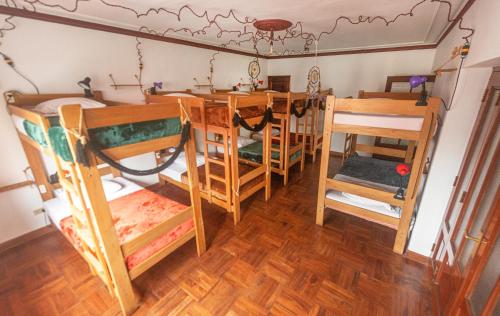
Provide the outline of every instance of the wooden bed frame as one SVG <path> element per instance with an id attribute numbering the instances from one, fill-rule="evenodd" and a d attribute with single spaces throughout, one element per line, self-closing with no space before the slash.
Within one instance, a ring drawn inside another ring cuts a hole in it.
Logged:
<path id="1" fill-rule="evenodd" d="M 330 148 L 332 133 L 339 132 L 356 135 L 377 136 L 406 139 L 418 143 L 411 167 L 411 173 L 404 200 L 394 199 L 395 193 L 337 180 L 328 177 L 329 159 L 329 150 L 323 150 L 321 157 L 321 162 L 316 222 L 319 226 L 324 224 L 324 208 L 329 208 L 384 225 L 397 230 L 393 251 L 400 254 L 404 253 L 409 228 L 415 205 L 425 162 L 429 141 L 432 137 L 437 121 L 437 116 L 440 102 L 438 98 L 428 98 L 428 106 L 416 106 L 414 101 L 407 100 L 343 99 L 337 99 L 333 96 L 328 96 L 325 117 L 325 124 L 323 136 L 325 148 Z M 423 118 L 422 129 L 418 131 L 339 124 L 333 124 L 336 112 L 348 113 L 386 115 L 414 116 Z M 362 197 L 384 202 L 401 207 L 401 215 L 399 219 L 362 208 L 350 205 L 326 198 L 326 194 L 329 189 L 354 194 Z M 357 150 L 369 153 L 377 153 L 381 151 L 386 155 L 401 156 L 407 154 L 398 150 L 389 150 L 375 146 L 359 145 L 354 145 L 349 149 L 351 154 Z"/>
<path id="2" fill-rule="evenodd" d="M 228 128 L 209 124 L 206 119 L 206 107 L 215 102 L 227 104 L 228 117 L 232 118 L 236 110 L 246 107 L 257 106 L 264 108 L 270 105 L 270 99 L 267 95 L 246 96 L 219 94 L 197 94 L 196 97 L 182 97 L 162 95 L 151 95 L 146 97 L 146 103 L 158 103 L 167 100 L 177 100 L 183 104 L 191 114 L 193 108 L 198 108 L 201 115 L 201 122 L 192 122 L 193 128 L 201 131 L 203 136 L 203 147 L 205 162 L 205 180 L 204 187 L 201 191 L 201 196 L 209 202 L 224 208 L 229 212 L 233 212 L 233 220 L 235 225 L 240 222 L 241 217 L 240 210 L 240 203 L 265 187 L 265 201 L 271 197 L 270 161 L 271 153 L 270 137 L 271 123 L 264 128 L 263 154 L 263 160 L 261 164 L 239 158 L 237 146 L 230 146 L 230 143 L 237 144 L 240 127 L 234 127 L 231 121 L 227 122 Z M 160 178 L 164 181 L 186 189 L 185 184 L 160 174 Z M 213 181 L 224 183 L 225 191 L 224 195 L 212 188 Z M 224 177 L 213 174 L 212 165 L 224 166 Z M 251 171 L 241 175 L 239 169 L 241 163 L 254 167 Z M 209 146 L 224 149 L 223 155 L 214 155 L 209 152 Z M 258 123 L 263 117 L 259 116 L 245 120 L 250 124 Z M 256 182 L 251 186 L 243 189 L 243 186 L 252 180 Z M 260 176 L 262 180 L 256 181 Z M 158 159 L 163 158 L 159 154 Z"/>
<path id="3" fill-rule="evenodd" d="M 304 128 L 301 134 L 295 133 L 293 139 L 291 133 L 292 118 L 291 107 L 293 102 L 301 100 L 305 102 L 308 97 L 307 93 L 298 93 L 288 92 L 284 93 L 280 92 L 267 93 L 274 103 L 277 99 L 286 100 L 286 112 L 282 113 L 273 111 L 273 116 L 274 120 L 272 127 L 279 130 L 279 136 L 271 136 L 272 141 L 279 144 L 280 148 L 271 148 L 271 152 L 279 152 L 279 160 L 275 160 L 271 158 L 271 164 L 276 163 L 277 167 L 271 166 L 272 172 L 283 176 L 283 183 L 286 187 L 288 183 L 290 168 L 300 162 L 300 171 L 303 172 L 305 164 L 305 144 L 304 140 L 306 136 L 305 131 L 307 128 L 307 116 L 310 110 L 307 111 L 304 117 L 303 117 L 305 123 L 301 124 Z M 294 160 L 291 160 L 290 156 L 299 151 L 301 151 L 301 155 Z M 297 128 L 302 120 L 302 118 L 296 118 Z"/>
<path id="4" fill-rule="evenodd" d="M 322 132 L 320 129 L 320 123 L 321 115 L 320 111 L 325 111 L 321 105 L 322 99 L 326 99 L 327 95 L 332 95 L 332 88 L 327 90 L 321 90 L 316 101 L 310 111 L 306 114 L 305 121 L 310 129 L 304 128 L 306 132 L 305 153 L 311 155 L 313 164 L 316 160 L 318 150 L 322 147 L 323 138 Z M 298 131 L 300 126 L 298 122 L 296 122 L 296 127 L 295 131 Z"/>
<path id="5" fill-rule="evenodd" d="M 24 94 L 10 91 L 4 94 L 10 114 L 18 116 L 40 126 L 47 141 L 47 147 L 43 146 L 22 133 L 17 131 L 37 184 L 45 186 L 46 193 L 42 194 L 42 199 L 46 201 L 54 197 L 53 190 L 63 187 L 66 199 L 71 206 L 72 216 L 76 229 L 88 232 L 79 236 L 82 243 L 82 250 L 75 247 L 86 261 L 92 273 L 102 279 L 111 294 L 117 297 L 124 314 L 130 314 L 136 309 L 138 302 L 132 289 L 131 281 L 144 272 L 164 257 L 196 235 L 198 254 L 204 253 L 206 247 L 199 199 L 197 170 L 192 168 L 193 162 L 189 159 L 189 183 L 192 205 L 179 215 L 174 216 L 147 232 L 124 244 L 119 244 L 100 180 L 101 176 L 111 173 L 114 177 L 121 176 L 120 171 L 109 166 L 97 168 L 102 162 L 94 157 L 91 158 L 92 168 L 87 168 L 75 163 L 63 161 L 53 150 L 48 137 L 49 121 L 46 116 L 33 110 L 34 105 L 52 99 L 70 97 L 83 97 L 83 94 Z M 145 109 L 143 105 L 136 106 L 110 101 L 103 100 L 101 91 L 94 91 L 94 99 L 112 106 L 99 110 L 97 115 L 93 115 L 94 110 L 84 110 L 83 113 L 92 115 L 90 121 L 85 121 L 87 129 L 97 124 L 104 126 L 180 116 L 179 106 L 175 107 L 170 104 L 155 105 Z M 125 268 L 124 258 L 139 248 L 191 215 L 194 217 L 195 230 L 168 245 L 140 264 L 129 271 Z M 107 154 L 118 159 L 158 150 L 162 146 L 174 146 L 178 143 L 179 135 L 177 135 L 140 143 L 116 147 L 107 150 Z M 56 166 L 59 182 L 50 184 L 41 156 L 42 152 L 52 158 Z M 64 106 L 64 111 L 69 111 L 62 119 L 66 128 L 80 123 L 80 107 L 75 106 Z M 186 156 L 194 155 L 194 140 L 189 140 L 185 146 Z M 90 204 L 84 211 L 76 205 L 85 205 L 84 191 L 89 198 Z M 75 138 L 69 133 L 67 138 L 73 141 L 70 146 L 74 153 Z M 167 112 L 167 108 L 174 109 Z"/>
<path id="6" fill-rule="evenodd" d="M 76 171 L 75 180 L 66 189 L 77 193 L 80 198 L 80 203 L 86 205 L 81 193 L 85 192 L 89 202 L 85 209 L 75 209 L 73 218 L 81 218 L 75 213 L 82 213 L 93 224 L 86 227 L 91 228 L 95 231 L 97 242 L 92 249 L 101 249 L 104 261 L 92 262 L 96 271 L 108 269 L 110 278 L 109 288 L 113 290 L 119 301 L 123 313 L 128 315 L 134 312 L 138 305 L 138 300 L 133 290 L 131 281 L 195 236 L 198 254 L 202 254 L 206 249 L 197 170 L 193 160 L 195 153 L 193 134 L 184 147 L 188 169 L 188 184 L 191 197 L 191 205 L 178 214 L 166 220 L 130 241 L 120 245 L 114 226 L 113 219 L 104 192 L 97 167 L 98 161 L 93 153 L 87 153 L 91 167 L 87 167 L 77 162 L 73 165 Z M 88 136 L 87 130 L 93 128 L 179 117 L 183 120 L 185 116 L 179 105 L 167 104 L 147 105 L 128 105 L 109 107 L 97 109 L 83 109 L 78 105 L 64 105 L 60 110 L 62 125 L 66 130 L 66 134 L 73 156 L 76 157 L 78 136 Z M 153 255 L 130 270 L 125 266 L 125 258 L 153 240 L 190 218 L 194 219 L 194 228 L 171 243 L 162 248 Z M 180 134 L 137 143 L 115 147 L 103 151 L 115 160 L 120 160 L 125 158 L 176 146 L 180 140 Z"/>

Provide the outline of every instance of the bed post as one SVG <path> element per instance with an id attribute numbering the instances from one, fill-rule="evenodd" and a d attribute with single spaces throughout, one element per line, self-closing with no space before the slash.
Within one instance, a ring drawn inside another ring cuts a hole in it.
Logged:
<path id="1" fill-rule="evenodd" d="M 335 101 L 335 96 L 328 96 L 326 101 L 325 116 L 323 135 L 323 141 L 321 157 L 321 161 L 319 178 L 318 197 L 316 219 L 316 224 L 322 226 L 324 223 L 325 197 L 326 191 L 326 183 L 328 171 L 329 160 L 331 140 L 331 135 L 333 124 L 333 120 Z"/>
<path id="2" fill-rule="evenodd" d="M 187 170 L 189 190 L 190 191 L 191 205 L 194 217 L 194 224 L 196 232 L 196 238 L 197 252 L 199 256 L 206 251 L 206 244 L 203 219 L 201 208 L 201 201 L 199 183 L 199 179 L 196 161 L 195 137 L 193 128 L 190 128 L 189 134 L 191 138 L 185 143 L 184 148 L 187 165 Z M 181 122 L 187 119 L 186 114 L 188 112 L 181 110 Z M 181 108 L 185 106 L 179 98 L 179 104 Z M 207 159 L 205 163 L 209 163 Z"/>
<path id="3" fill-rule="evenodd" d="M 305 167 L 305 156 L 307 137 L 308 120 L 308 116 L 310 109 L 307 109 L 306 112 L 303 117 L 304 121 L 304 126 L 302 134 L 301 153 L 301 160 L 300 171 L 303 172 Z M 306 95 L 306 98 L 304 102 L 305 102 L 303 106 L 306 107 L 307 105 L 307 101 L 309 96 Z M 312 131 L 312 126 L 314 126 L 313 122 L 311 120 L 311 133 Z M 298 135 L 299 131 L 299 127 L 296 130 L 296 135 Z M 297 116 L 296 119 L 298 121 L 300 120 Z M 312 139 L 312 132 L 311 134 L 311 141 Z M 313 118 L 311 115 L 311 119 L 313 120 Z"/>
<path id="4" fill-rule="evenodd" d="M 238 139 L 238 128 L 234 126 L 231 120 L 235 113 L 237 102 L 237 97 L 229 96 L 228 99 L 228 105 L 229 117 L 230 121 L 228 122 L 229 126 L 230 134 L 229 136 L 231 141 L 230 152 L 231 169 L 232 195 L 232 200 L 233 220 L 235 225 L 239 223 L 241 218 L 240 211 L 240 202 L 239 193 L 240 189 L 239 176 L 239 161 L 237 141 Z"/>
<path id="5" fill-rule="evenodd" d="M 437 110 L 439 106 L 436 98 L 431 98 L 424 118 L 424 124 L 418 140 L 418 144 L 413 165 L 412 168 L 405 199 L 395 241 L 394 244 L 393 251 L 399 254 L 403 254 L 405 249 L 409 227 L 415 206 L 420 179 L 422 175 L 425 164 L 424 159 L 428 150 L 428 143 L 432 136 L 436 123 Z"/>
<path id="6" fill-rule="evenodd" d="M 127 315 L 131 314 L 138 308 L 138 300 L 134 293 L 132 285 L 125 263 L 113 222 L 110 210 L 103 191 L 99 173 L 95 159 L 89 159 L 90 167 L 84 167 L 80 164 L 76 163 L 77 172 L 82 181 L 82 185 L 89 198 L 90 211 L 92 214 L 97 235 L 101 244 L 95 247 L 101 246 L 114 286 L 114 291 L 118 299 L 122 312 Z M 78 130 L 79 126 L 82 121 L 82 111 L 80 105 L 66 105 L 59 109 L 62 123 L 64 127 L 70 130 Z M 75 135 L 66 131 L 66 135 L 68 139 L 73 157 L 77 157 L 75 150 L 77 139 Z M 82 133 L 86 134 L 85 128 L 83 128 Z"/>
<path id="7" fill-rule="evenodd" d="M 292 101 L 292 93 L 288 91 L 287 95 L 286 116 L 284 123 L 284 128 L 281 132 L 284 130 L 284 154 L 282 151 L 279 155 L 283 157 L 284 165 L 284 177 L 283 181 L 285 186 L 287 185 L 289 176 L 289 171 L 290 159 L 289 155 L 290 147 L 290 126 L 291 116 L 290 114 Z"/>
<path id="8" fill-rule="evenodd" d="M 264 130 L 263 149 L 264 150 L 263 155 L 263 162 L 265 165 L 265 201 L 269 200 L 271 196 L 271 166 L 272 150 L 271 152 L 272 144 L 272 122 L 267 122 Z M 269 105 L 272 109 L 273 98 L 272 94 L 268 93 L 267 95 L 268 101 L 266 107 L 266 111 Z"/>

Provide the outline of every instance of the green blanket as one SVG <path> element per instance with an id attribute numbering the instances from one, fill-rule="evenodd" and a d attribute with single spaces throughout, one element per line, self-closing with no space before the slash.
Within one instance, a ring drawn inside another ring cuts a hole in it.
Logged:
<path id="1" fill-rule="evenodd" d="M 31 122 L 32 121 L 24 120 L 23 123 L 24 130 L 25 130 L 28 136 L 42 146 L 45 147 L 47 146 L 47 142 L 45 136 L 41 127 L 36 124 Z M 58 116 L 50 116 L 52 117 L 48 117 L 49 122 L 51 127 L 52 126 L 58 126 L 60 125 Z"/>
<path id="2" fill-rule="evenodd" d="M 259 141 L 250 144 L 242 147 L 238 149 L 240 157 L 258 163 L 262 163 L 262 153 L 263 143 Z M 294 161 L 299 158 L 302 154 L 301 150 L 300 150 L 290 155 L 290 161 Z M 271 151 L 271 158 L 274 160 L 280 160 L 280 152 Z M 280 148 L 279 144 L 272 144 L 272 147 L 278 149 Z"/>
<path id="3" fill-rule="evenodd" d="M 181 123 L 179 118 L 166 119 L 135 123 L 131 123 L 113 126 L 98 128 L 89 130 L 89 137 L 99 148 L 103 149 L 121 146 L 178 134 L 181 132 Z M 67 141 L 65 132 L 57 119 L 57 123 L 51 122 L 51 126 L 48 131 L 49 139 L 54 150 L 64 161 L 72 162 L 73 158 Z M 27 134 L 33 139 L 43 146 L 48 145 L 40 127 L 30 122 L 24 124 Z"/>

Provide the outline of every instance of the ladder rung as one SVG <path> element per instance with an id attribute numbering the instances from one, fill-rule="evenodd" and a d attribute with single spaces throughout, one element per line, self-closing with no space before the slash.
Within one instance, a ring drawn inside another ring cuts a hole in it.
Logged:
<path id="1" fill-rule="evenodd" d="M 211 158 L 207 158 L 207 160 L 208 162 L 217 164 L 223 166 L 225 166 L 225 164 L 223 160 Z"/>
<path id="2" fill-rule="evenodd" d="M 224 145 L 225 144 L 221 143 L 214 141 L 206 140 L 206 143 L 214 146 L 224 147 Z"/>
<path id="3" fill-rule="evenodd" d="M 75 189 L 71 182 L 66 179 L 62 178 L 63 179 L 59 179 L 59 181 L 61 185 L 63 188 L 64 189 L 69 192 L 75 194 Z"/>
<path id="4" fill-rule="evenodd" d="M 209 177 L 211 179 L 213 179 L 220 182 L 225 183 L 226 183 L 226 179 L 212 174 L 210 174 Z"/>
<path id="5" fill-rule="evenodd" d="M 280 127 L 281 129 L 281 124 L 272 124 L 272 127 Z"/>
<path id="6" fill-rule="evenodd" d="M 281 137 L 273 136 L 270 138 L 273 140 L 281 140 Z"/>
<path id="7" fill-rule="evenodd" d="M 77 229 L 77 233 L 81 240 L 83 242 L 91 249 L 95 252 L 96 248 L 94 243 L 92 239 L 88 230 L 84 229 Z"/>
<path id="8" fill-rule="evenodd" d="M 275 148 L 271 148 L 271 151 L 276 152 L 281 152 L 280 149 Z"/>
<path id="9" fill-rule="evenodd" d="M 271 159 L 271 162 L 277 163 L 281 163 L 280 160 L 277 160 Z"/>

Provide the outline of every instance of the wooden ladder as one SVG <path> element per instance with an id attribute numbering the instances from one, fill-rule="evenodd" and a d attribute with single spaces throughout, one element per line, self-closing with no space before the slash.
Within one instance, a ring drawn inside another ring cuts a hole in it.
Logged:
<path id="1" fill-rule="evenodd" d="M 214 139 L 209 139 L 209 132 L 207 129 L 203 129 L 203 140 L 205 164 L 206 184 L 205 182 L 206 188 L 207 200 L 212 203 L 214 197 L 225 201 L 226 209 L 229 213 L 232 210 L 231 205 L 231 187 L 230 166 L 231 164 L 229 156 L 228 132 L 212 133 L 214 135 Z M 212 188 L 212 181 L 216 181 L 224 184 L 225 188 L 225 194 L 223 195 Z M 224 177 L 213 174 L 211 167 L 212 164 L 224 167 Z M 218 148 L 223 148 L 223 160 L 218 155 Z M 213 146 L 215 149 L 215 154 L 210 154 L 209 150 L 209 146 Z M 237 140 L 235 143 L 237 147 Z"/>

